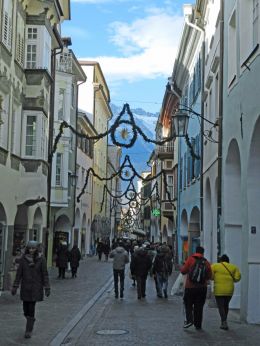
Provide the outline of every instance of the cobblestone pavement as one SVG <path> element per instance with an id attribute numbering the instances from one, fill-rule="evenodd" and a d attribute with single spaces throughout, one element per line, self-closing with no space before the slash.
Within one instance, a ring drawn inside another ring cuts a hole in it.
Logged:
<path id="1" fill-rule="evenodd" d="M 78 312 L 96 293 L 110 279 L 112 272 L 112 264 L 109 262 L 99 262 L 96 257 L 88 257 L 80 262 L 80 265 L 77 279 L 71 279 L 71 274 L 66 272 L 66 279 L 57 279 L 57 269 L 52 267 L 49 271 L 51 288 L 51 295 L 42 302 L 36 303 L 36 319 L 33 337 L 29 340 L 23 338 L 25 325 L 26 320 L 23 315 L 22 306 L 18 292 L 16 296 L 11 296 L 10 292 L 4 291 L 0 297 L 0 346 L 19 345 L 28 345 L 47 346 L 55 336 Z"/>
<path id="2" fill-rule="evenodd" d="M 233 311 L 230 312 L 229 319 L 229 324 L 230 330 L 226 331 L 219 329 L 220 323 L 219 316 L 216 308 L 209 307 L 209 301 L 205 304 L 203 328 L 201 331 L 197 331 L 193 326 L 188 329 L 183 330 L 183 323 L 184 317 L 183 312 L 182 297 L 171 296 L 167 299 L 157 298 L 155 293 L 153 280 L 148 278 L 147 297 L 141 301 L 137 300 L 136 291 L 128 279 L 125 297 L 123 300 L 116 300 L 113 295 L 113 291 L 102 297 L 89 316 L 84 325 L 83 321 L 65 341 L 65 345 L 87 346 L 85 345 L 98 346 L 104 345 L 109 346 L 126 346 L 130 345 L 143 346 L 160 346 L 164 345 L 179 346 L 229 346 L 233 345 L 240 346 L 260 346 L 260 326 L 251 325 L 240 323 L 238 314 Z M 176 272 L 170 279 L 170 288 L 176 275 Z M 126 334 L 112 335 L 118 331 Z"/>
<path id="3" fill-rule="evenodd" d="M 160 346 L 164 345 L 179 346 L 204 346 L 208 345 L 215 346 L 229 346 L 233 345 L 242 346 L 260 346 L 260 326 L 248 325 L 240 322 L 236 312 L 230 311 L 229 321 L 230 331 L 219 330 L 219 319 L 217 310 L 206 305 L 204 311 L 204 321 L 202 331 L 197 331 L 192 327 L 183 331 L 183 306 L 181 297 L 170 297 L 164 300 L 156 297 L 153 280 L 149 277 L 147 288 L 147 297 L 139 301 L 136 296 L 136 288 L 132 287 L 130 279 L 126 278 L 125 298 L 115 300 L 112 287 L 108 288 L 112 272 L 112 262 L 99 262 L 95 256 L 81 262 L 78 278 L 61 280 L 56 279 L 56 269 L 50 271 L 52 295 L 37 305 L 35 330 L 31 339 L 23 339 L 25 320 L 22 314 L 22 307 L 19 296 L 12 297 L 9 292 L 4 292 L 0 298 L 0 346 L 18 345 L 51 346 L 65 345 L 70 346 L 125 346 L 129 345 L 146 346 Z M 96 294 L 103 287 L 105 287 L 104 293 L 90 309 L 85 309 L 91 302 Z M 171 275 L 169 287 L 170 288 L 177 274 Z M 64 337 L 61 342 L 57 342 L 57 337 L 60 333 Z"/>

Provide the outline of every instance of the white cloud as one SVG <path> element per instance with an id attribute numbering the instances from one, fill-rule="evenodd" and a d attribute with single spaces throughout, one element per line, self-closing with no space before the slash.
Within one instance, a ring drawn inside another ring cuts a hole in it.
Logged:
<path id="1" fill-rule="evenodd" d="M 111 57 L 107 56 L 91 57 L 83 57 L 80 59 L 98 61 L 107 79 L 112 83 L 124 80 L 131 82 L 143 79 L 152 79 L 159 76 L 163 77 L 167 77 L 171 74 L 181 35 L 183 24 L 183 17 L 166 13 L 159 9 L 155 8 L 150 8 L 147 17 L 135 21 L 131 24 L 120 22 L 115 22 L 111 24 L 109 29 L 111 34 L 110 39 L 113 44 L 117 46 L 122 55 L 121 57 Z"/>

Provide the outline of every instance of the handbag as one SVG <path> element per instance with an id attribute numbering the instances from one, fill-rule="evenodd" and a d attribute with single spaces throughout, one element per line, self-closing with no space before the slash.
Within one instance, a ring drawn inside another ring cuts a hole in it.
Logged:
<path id="1" fill-rule="evenodd" d="M 235 283 L 235 279 L 233 275 L 230 270 L 226 267 L 226 264 L 225 266 L 223 262 L 220 263 L 226 268 L 226 269 L 229 273 Z"/>

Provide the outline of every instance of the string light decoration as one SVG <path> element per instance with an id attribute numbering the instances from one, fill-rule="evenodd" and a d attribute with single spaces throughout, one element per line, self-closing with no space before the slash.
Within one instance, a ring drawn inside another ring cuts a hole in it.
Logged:
<path id="1" fill-rule="evenodd" d="M 155 201 L 158 201 L 159 205 L 161 205 L 161 201 L 159 193 L 158 184 L 158 182 L 155 183 L 153 188 L 150 193 L 150 195 L 144 198 L 141 195 L 141 193 L 138 193 L 132 181 L 131 181 L 124 192 L 122 194 L 118 195 L 113 195 L 106 185 L 103 186 L 103 195 L 101 205 L 100 212 L 102 212 L 104 203 L 106 196 L 107 192 L 114 200 L 118 200 L 117 205 L 119 205 L 123 206 L 128 205 L 132 208 L 139 208 L 142 206 L 146 205 L 150 200 L 152 196 L 154 191 L 156 191 L 155 197 L 156 195 Z M 125 197 L 126 201 L 127 202 L 122 202 L 120 201 L 122 197 Z"/>
<path id="2" fill-rule="evenodd" d="M 118 172 L 113 174 L 109 177 L 100 177 L 91 166 L 87 171 L 84 185 L 81 191 L 77 197 L 77 202 L 79 202 L 81 197 L 85 192 L 87 186 L 90 173 L 92 173 L 92 176 L 96 178 L 101 181 L 109 181 L 118 176 L 119 176 L 121 180 L 125 181 L 129 181 L 129 184 L 125 192 L 120 195 L 115 196 L 110 192 L 111 197 L 121 199 L 124 195 L 129 201 L 135 199 L 135 197 L 127 198 L 128 191 L 132 192 L 137 195 L 133 182 L 136 176 L 137 177 L 144 182 L 149 182 L 158 178 L 162 176 L 162 180 L 164 185 L 165 193 L 169 202 L 173 205 L 174 209 L 176 208 L 172 201 L 170 193 L 167 187 L 167 175 L 165 170 L 163 169 L 158 173 L 155 176 L 143 178 L 135 169 L 128 155 L 126 155 L 123 162 L 119 168 Z M 105 191 L 110 191 L 105 183 L 103 191 L 103 199 L 101 205 L 103 205 L 105 196 Z M 127 177 L 125 177 L 125 169 L 127 169 Z"/>
<path id="3" fill-rule="evenodd" d="M 146 142 L 161 146 L 168 142 L 169 142 L 176 138 L 174 134 L 164 139 L 159 141 L 148 138 L 141 129 L 135 122 L 134 117 L 130 109 L 129 104 L 126 103 L 110 129 L 103 133 L 96 135 L 92 136 L 79 132 L 65 121 L 61 123 L 59 128 L 59 132 L 55 138 L 52 151 L 49 156 L 49 160 L 51 161 L 55 152 L 56 152 L 59 141 L 60 140 L 65 128 L 69 129 L 76 135 L 81 138 L 84 138 L 88 140 L 93 140 L 97 141 L 101 139 L 106 136 L 110 135 L 111 140 L 114 145 L 119 147 L 130 148 L 135 144 L 138 134 L 141 135 Z M 118 130 L 122 138 L 125 142 L 128 138 L 128 143 L 121 142 L 116 139 L 117 135 Z M 127 127 L 130 127 L 132 131 L 132 139 L 130 136 L 130 132 Z M 123 117 L 127 113 L 129 120 L 124 119 Z M 188 136 L 186 136 L 187 143 L 190 143 Z M 195 155 L 193 149 L 191 151 L 191 155 Z M 198 158 L 198 156 L 196 155 L 193 157 Z M 191 143 L 188 147 L 191 148 Z"/>
<path id="4" fill-rule="evenodd" d="M 122 181 L 129 182 L 128 186 L 125 192 L 119 195 L 113 195 L 105 183 L 103 189 L 103 196 L 101 204 L 101 212 L 107 193 L 118 203 L 113 203 L 112 210 L 117 205 L 129 205 L 129 206 L 135 202 L 139 209 L 150 201 L 154 191 L 156 190 L 156 196 L 155 200 L 161 205 L 161 201 L 157 181 L 155 184 L 149 196 L 144 198 L 136 191 L 133 182 L 136 177 L 146 183 L 156 179 L 162 176 L 162 180 L 167 201 L 173 205 L 174 210 L 176 210 L 167 187 L 167 176 L 166 171 L 162 169 L 159 173 L 151 177 L 143 178 L 135 169 L 127 154 L 117 173 L 113 173 L 110 177 L 101 177 L 90 167 L 87 171 L 84 185 L 77 198 L 77 202 L 79 202 L 81 197 L 85 192 L 90 173 L 96 178 L 101 181 L 109 181 L 118 176 Z M 147 142 L 160 146 L 172 141 L 176 138 L 175 134 L 161 140 L 156 140 L 148 138 L 135 121 L 132 113 L 128 104 L 126 103 L 110 128 L 105 132 L 92 136 L 79 132 L 65 121 L 60 124 L 59 131 L 54 141 L 53 148 L 49 156 L 50 163 L 51 162 L 56 151 L 59 142 L 66 128 L 73 132 L 76 136 L 89 140 L 98 141 L 103 138 L 110 135 L 111 140 L 114 145 L 119 147 L 130 148 L 135 144 L 138 134 Z M 196 159 L 200 159 L 200 157 L 194 152 L 192 144 L 190 142 L 188 135 L 186 135 L 185 138 L 192 156 Z M 123 195 L 128 202 L 124 203 L 121 200 Z"/>

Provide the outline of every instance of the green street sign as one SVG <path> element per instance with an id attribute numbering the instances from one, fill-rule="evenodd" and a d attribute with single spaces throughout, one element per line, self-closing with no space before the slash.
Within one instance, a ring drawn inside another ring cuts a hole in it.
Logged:
<path id="1" fill-rule="evenodd" d="M 152 210 L 152 215 L 157 217 L 160 216 L 160 210 L 156 208 Z"/>

